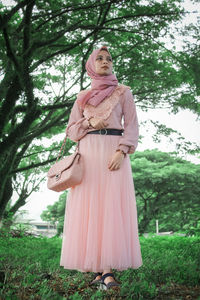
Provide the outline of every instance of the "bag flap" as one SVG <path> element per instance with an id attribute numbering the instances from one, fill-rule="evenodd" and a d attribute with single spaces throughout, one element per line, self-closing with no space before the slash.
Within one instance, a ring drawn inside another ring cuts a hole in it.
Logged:
<path id="1" fill-rule="evenodd" d="M 56 176 L 55 175 L 60 173 L 69 168 L 73 163 L 73 162 L 78 154 L 79 155 L 81 154 L 77 152 L 76 152 L 71 155 L 65 157 L 59 161 L 54 164 L 49 170 L 47 174 L 48 177 Z"/>

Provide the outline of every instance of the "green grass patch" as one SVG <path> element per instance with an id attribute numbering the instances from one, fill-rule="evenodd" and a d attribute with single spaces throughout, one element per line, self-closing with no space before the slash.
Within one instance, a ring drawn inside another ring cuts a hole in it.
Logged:
<path id="1" fill-rule="evenodd" d="M 74 270 L 67 270 L 59 266 L 61 249 L 61 238 L 57 237 L 51 238 L 42 238 L 28 237 L 14 238 L 9 236 L 0 238 L 0 299 L 35 299 L 53 300 L 62 299 L 150 299 L 200 299 L 200 237 L 154 236 L 148 238 L 140 237 L 143 262 L 142 267 L 137 270 L 130 269 L 120 272 L 113 270 L 117 280 L 121 282 L 121 288 L 119 292 L 113 291 L 101 291 L 94 287 L 88 285 L 93 276 L 93 273 L 84 273 Z"/>

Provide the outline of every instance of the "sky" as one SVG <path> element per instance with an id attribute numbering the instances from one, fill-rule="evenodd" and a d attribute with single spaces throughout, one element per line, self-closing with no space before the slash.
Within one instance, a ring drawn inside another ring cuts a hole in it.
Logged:
<path id="1" fill-rule="evenodd" d="M 154 109 L 147 112 L 143 112 L 138 107 L 137 111 L 139 123 L 148 120 L 158 121 L 167 126 L 176 130 L 182 134 L 188 141 L 194 142 L 200 145 L 200 123 L 197 119 L 195 115 L 191 112 L 187 110 L 183 110 L 176 114 L 177 115 L 169 114 L 169 110 Z M 46 182 L 41 185 L 39 192 L 30 194 L 32 195 L 27 199 L 27 204 L 20 208 L 19 211 L 27 211 L 27 214 L 23 217 L 30 220 L 41 221 L 40 214 L 41 216 L 42 211 L 46 209 L 48 205 L 51 205 L 58 200 L 61 193 L 54 192 L 47 189 Z M 157 148 L 161 151 L 170 152 L 175 150 L 173 142 L 171 145 L 166 138 L 162 138 L 161 143 L 154 143 L 152 139 L 154 132 L 153 128 L 148 122 L 146 126 L 140 126 L 140 135 L 144 136 L 141 141 L 138 145 L 137 151 L 142 151 L 148 149 L 153 149 Z M 184 2 L 184 7 L 189 11 L 193 11 L 197 9 L 200 11 L 200 4 L 192 5 L 192 1 L 186 0 Z M 193 162 L 194 163 L 200 163 L 200 158 L 187 155 L 183 158 Z M 187 17 L 185 21 L 186 24 L 193 22 L 196 22 L 197 14 L 191 14 L 189 18 Z M 14 193 L 12 204 L 16 201 L 17 195 Z M 181 40 L 177 40 L 177 46 L 181 46 Z M 9 1 L 3 1 L 8 4 Z M 63 134 L 63 140 L 64 138 L 64 132 Z"/>

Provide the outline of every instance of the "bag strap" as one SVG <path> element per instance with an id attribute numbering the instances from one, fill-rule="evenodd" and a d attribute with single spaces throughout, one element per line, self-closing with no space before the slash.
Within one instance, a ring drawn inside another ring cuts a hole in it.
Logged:
<path id="1" fill-rule="evenodd" d="M 66 135 L 63 142 L 58 155 L 56 162 L 57 162 L 60 157 L 62 158 L 64 154 L 66 146 L 67 135 Z M 79 141 L 78 141 L 76 146 L 75 153 L 76 151 L 79 152 Z M 62 151 L 62 156 L 61 154 Z M 63 148 L 63 152 L 62 150 Z"/>

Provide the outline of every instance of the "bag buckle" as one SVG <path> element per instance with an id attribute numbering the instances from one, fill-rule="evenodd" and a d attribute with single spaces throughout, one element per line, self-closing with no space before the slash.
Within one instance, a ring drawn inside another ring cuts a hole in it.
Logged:
<path id="1" fill-rule="evenodd" d="M 55 178 L 57 182 L 60 178 L 61 176 L 61 173 L 57 174 L 56 174 Z"/>

